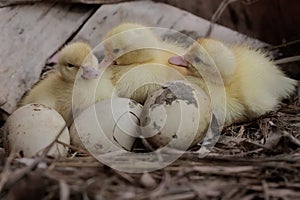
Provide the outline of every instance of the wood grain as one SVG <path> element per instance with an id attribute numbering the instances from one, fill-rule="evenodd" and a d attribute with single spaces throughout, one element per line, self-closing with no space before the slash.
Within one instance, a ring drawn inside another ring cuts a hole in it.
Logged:
<path id="1" fill-rule="evenodd" d="M 65 43 L 68 38 L 74 33 L 91 14 L 92 10 L 90 6 L 60 5 L 53 3 L 47 4 L 39 4 L 1 8 L 0 11 L 0 28 L 1 32 L 0 41 L 0 58 L 1 62 L 0 69 L 0 94 L 2 101 L 6 102 L 1 108 L 10 113 L 16 108 L 17 102 L 27 89 L 28 90 L 39 78 L 41 72 L 46 60 L 50 56 Z"/>
<path id="2" fill-rule="evenodd" d="M 75 3 L 92 4 L 106 4 L 117 3 L 126 1 L 130 1 L 128 0 L 0 0 L 0 7 L 4 7 L 8 6 L 24 4 L 28 4 L 41 2 L 52 3 L 56 2 L 61 3 Z"/>

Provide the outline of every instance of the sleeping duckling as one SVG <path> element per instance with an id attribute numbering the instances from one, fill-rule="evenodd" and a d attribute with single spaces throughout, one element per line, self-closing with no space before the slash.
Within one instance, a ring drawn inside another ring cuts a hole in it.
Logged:
<path id="1" fill-rule="evenodd" d="M 104 42 L 105 54 L 105 58 L 104 60 L 106 63 L 114 61 L 117 65 L 127 65 L 139 63 L 144 63 L 152 61 L 159 55 L 155 48 L 158 48 L 158 39 L 156 35 L 151 30 L 146 27 L 136 24 L 128 23 L 124 23 L 117 26 L 110 31 L 106 34 Z"/>
<path id="2" fill-rule="evenodd" d="M 159 84 L 164 83 L 168 81 L 182 79 L 183 75 L 187 75 L 189 70 L 180 66 L 173 65 L 168 63 L 168 59 L 170 56 L 179 55 L 163 49 L 167 47 L 167 44 L 163 44 L 157 35 L 150 29 L 138 24 L 124 23 L 112 29 L 106 36 L 106 40 L 104 41 L 105 57 L 100 64 L 100 68 L 115 63 L 108 68 L 113 68 L 114 71 L 112 81 L 116 88 L 119 97 L 124 97 L 131 98 L 141 103 L 143 103 L 151 92 L 158 88 Z M 181 53 L 185 51 L 179 47 L 174 47 L 170 49 Z"/>
<path id="3" fill-rule="evenodd" d="M 65 46 L 60 52 L 58 56 L 58 62 L 56 66 L 56 71 L 49 73 L 47 77 L 43 80 L 42 80 L 35 86 L 28 93 L 20 102 L 20 106 L 31 103 L 38 103 L 46 105 L 58 111 L 68 123 L 72 116 L 72 100 L 73 102 L 73 108 L 82 109 L 94 102 L 94 92 L 97 86 L 99 73 L 97 70 L 98 64 L 97 58 L 92 54 L 92 50 L 88 44 L 81 42 L 77 42 Z M 74 87 L 74 94 L 73 91 L 73 86 L 76 81 L 76 86 L 80 86 L 82 88 Z"/>
<path id="4" fill-rule="evenodd" d="M 102 65 L 106 64 L 115 63 L 118 65 L 127 65 L 141 63 L 155 63 L 155 62 L 171 67 L 175 69 L 184 75 L 189 73 L 188 69 L 175 65 L 170 64 L 168 61 L 169 57 L 172 56 L 184 53 L 187 50 L 179 45 L 178 45 L 162 41 L 155 33 L 151 27 L 146 27 L 142 25 L 138 24 L 130 23 L 124 23 L 117 26 L 107 33 L 106 38 L 104 42 L 105 52 L 105 58 L 102 62 Z"/>
<path id="5" fill-rule="evenodd" d="M 247 46 L 228 46 L 219 41 L 211 39 L 200 39 L 193 44 L 188 52 L 183 56 L 171 57 L 169 60 L 170 63 L 187 67 L 194 71 L 194 77 L 198 77 L 198 84 L 204 86 L 204 78 L 211 92 L 211 98 L 214 98 L 216 110 L 223 110 L 217 107 L 223 103 L 219 98 L 218 93 L 222 90 L 223 84 L 226 94 L 226 112 L 225 125 L 258 117 L 268 112 L 276 109 L 282 99 L 288 97 L 295 90 L 296 81 L 286 77 L 260 50 L 254 50 Z M 222 84 L 215 78 L 219 72 L 224 82 Z M 215 113 L 217 117 L 219 113 Z"/>

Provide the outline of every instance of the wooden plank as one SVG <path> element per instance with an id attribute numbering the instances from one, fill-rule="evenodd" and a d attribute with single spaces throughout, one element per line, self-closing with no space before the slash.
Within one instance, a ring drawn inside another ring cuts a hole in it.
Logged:
<path id="1" fill-rule="evenodd" d="M 39 79 L 41 71 L 45 64 L 46 59 L 59 49 L 72 34 L 74 34 L 82 24 L 92 13 L 93 9 L 89 6 L 84 6 L 50 3 L 52 4 L 39 4 L 1 8 L 0 11 L 0 28 L 1 32 L 0 41 L 0 58 L 1 62 L 0 71 L 0 100 L 6 102 L 1 108 L 10 113 L 15 109 L 17 102 L 24 93 L 27 90 Z"/>
<path id="2" fill-rule="evenodd" d="M 220 18 L 217 22 L 222 25 L 226 26 L 253 37 L 258 38 L 266 42 L 276 45 L 280 44 L 285 41 L 289 42 L 300 38 L 300 27 L 294 25 L 300 23 L 300 18 L 295 16 L 299 14 L 300 0 L 262 0 L 264 1 L 251 0 L 247 1 L 237 1 L 230 4 L 224 11 Z M 182 9 L 209 20 L 212 16 L 222 1 L 223 0 L 191 0 L 187 1 L 177 0 L 155 0 L 155 1 L 167 3 Z"/>
<path id="3" fill-rule="evenodd" d="M 93 4 L 106 4 L 117 3 L 127 1 L 129 0 L 0 0 L 0 7 L 4 7 L 14 5 L 27 4 L 41 2 L 48 2 L 52 3 L 56 1 L 57 2 L 72 3 L 76 3 Z"/>
<path id="4" fill-rule="evenodd" d="M 80 39 L 87 40 L 94 47 L 99 44 L 106 33 L 108 31 L 114 26 L 122 22 L 133 22 L 140 23 L 145 25 L 173 29 L 182 32 L 195 39 L 200 36 L 204 36 L 209 26 L 210 22 L 187 12 L 171 6 L 161 3 L 157 3 L 150 1 L 139 1 L 135 2 L 127 2 L 114 5 L 104 5 L 97 10 L 97 11 L 82 28 L 80 32 L 76 35 L 75 39 L 79 40 Z M 216 25 L 212 33 L 212 37 L 224 40 L 225 41 L 233 43 L 243 43 L 247 42 L 253 46 L 264 46 L 265 44 L 259 41 L 222 26 Z"/>

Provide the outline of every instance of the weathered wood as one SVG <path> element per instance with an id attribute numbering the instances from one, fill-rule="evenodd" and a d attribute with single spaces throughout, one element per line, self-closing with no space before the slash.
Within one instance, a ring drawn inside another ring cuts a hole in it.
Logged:
<path id="1" fill-rule="evenodd" d="M 229 27 L 237 31 L 262 40 L 273 45 L 278 45 L 284 42 L 289 42 L 300 38 L 300 27 L 294 25 L 300 23 L 300 18 L 296 17 L 299 12 L 300 0 L 295 0 L 239 0 L 229 5 L 224 11 L 221 17 L 216 23 Z M 198 16 L 209 20 L 223 0 L 191 0 L 187 1 L 177 0 L 153 0 L 166 3 L 188 11 Z"/>
<path id="2" fill-rule="evenodd" d="M 113 27 L 122 22 L 133 22 L 140 23 L 145 25 L 173 29 L 186 34 L 195 39 L 200 36 L 204 36 L 208 29 L 210 24 L 210 22 L 180 9 L 161 3 L 157 3 L 149 1 L 140 1 L 136 2 L 127 2 L 114 5 L 102 5 L 97 11 L 87 22 L 75 37 L 76 40 L 82 39 L 87 41 L 94 47 L 100 43 L 106 33 Z M 222 26 L 216 25 L 213 30 L 211 37 L 221 39 L 227 42 L 234 43 L 244 43 L 246 42 L 253 46 L 263 46 L 265 44 L 257 40 L 247 37 L 247 36 Z"/>
<path id="3" fill-rule="evenodd" d="M 1 62 L 0 71 L 0 94 L 2 101 L 6 102 L 1 108 L 10 113 L 14 110 L 19 99 L 39 78 L 43 67 L 47 58 L 60 48 L 65 42 L 82 24 L 91 14 L 93 9 L 89 6 L 60 5 L 53 3 L 49 4 L 39 4 L 1 8 L 0 11 L 0 28 L 1 32 L 0 41 L 0 58 Z"/>
<path id="4" fill-rule="evenodd" d="M 46 2 L 51 3 L 55 2 L 72 3 L 76 3 L 93 4 L 106 4 L 117 3 L 126 1 L 130 1 L 128 0 L 0 0 L 0 7 L 10 6 L 15 5 L 23 4 L 27 4 L 41 2 Z"/>

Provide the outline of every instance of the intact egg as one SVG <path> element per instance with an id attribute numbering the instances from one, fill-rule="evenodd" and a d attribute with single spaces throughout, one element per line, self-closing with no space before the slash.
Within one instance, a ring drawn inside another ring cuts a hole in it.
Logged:
<path id="1" fill-rule="evenodd" d="M 4 145 L 6 149 L 9 153 L 16 152 L 25 157 L 30 157 L 35 155 L 39 153 L 53 141 L 63 128 L 64 129 L 58 140 L 66 144 L 70 144 L 69 132 L 67 128 L 64 120 L 58 112 L 51 108 L 41 104 L 28 104 L 22 107 L 21 107 L 14 112 L 12 114 L 8 119 L 4 127 Z M 48 154 L 49 155 L 57 157 L 58 156 L 66 156 L 68 149 L 63 145 L 58 143 L 54 143 Z"/>
<path id="2" fill-rule="evenodd" d="M 199 142 L 204 137 L 209 125 L 211 117 L 211 112 L 210 99 L 204 91 L 198 86 L 189 84 L 188 82 L 182 81 L 174 81 L 163 84 L 160 89 L 152 93 L 148 98 L 145 103 L 141 119 L 141 135 L 145 137 L 152 147 L 159 148 L 167 145 L 174 148 L 185 150 Z"/>
<path id="3" fill-rule="evenodd" d="M 99 155 L 110 152 L 120 150 L 120 149 L 130 151 L 132 150 L 137 134 L 137 128 L 139 124 L 139 120 L 142 110 L 142 106 L 133 100 L 125 98 L 114 98 L 101 101 L 89 107 L 80 114 L 74 121 L 70 129 L 71 144 L 78 147 L 86 149 L 93 155 Z"/>

